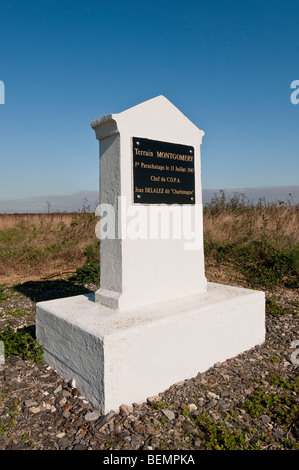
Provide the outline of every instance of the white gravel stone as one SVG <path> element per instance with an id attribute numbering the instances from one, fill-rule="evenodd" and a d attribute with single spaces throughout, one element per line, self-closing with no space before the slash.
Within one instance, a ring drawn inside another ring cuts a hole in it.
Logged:
<path id="1" fill-rule="evenodd" d="M 96 410 L 95 410 L 91 412 L 87 412 L 85 416 L 85 420 L 88 421 L 93 421 L 99 418 L 101 415 L 100 411 Z"/>
<path id="2" fill-rule="evenodd" d="M 172 411 L 168 409 L 162 409 L 163 414 L 170 420 L 174 420 L 175 418 L 175 413 Z"/>

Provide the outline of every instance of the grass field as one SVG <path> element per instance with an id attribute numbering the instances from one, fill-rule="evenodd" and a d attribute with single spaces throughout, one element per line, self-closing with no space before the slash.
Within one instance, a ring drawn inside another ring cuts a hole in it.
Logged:
<path id="1" fill-rule="evenodd" d="M 240 195 L 227 200 L 221 192 L 204 210 L 204 234 L 206 269 L 208 276 L 216 277 L 218 282 L 238 282 L 254 288 L 271 289 L 279 287 L 298 289 L 299 257 L 299 206 L 290 203 L 268 204 L 262 201 L 258 204 L 254 205 Z"/>
<path id="2" fill-rule="evenodd" d="M 255 206 L 240 194 L 226 200 L 223 191 L 215 195 L 210 204 L 204 207 L 204 240 L 206 272 L 208 279 L 219 282 L 271 289 L 275 286 L 293 289 L 298 287 L 299 253 L 299 206 L 289 203 L 267 204 L 262 201 Z M 79 281 L 98 281 L 99 242 L 95 234 L 95 226 L 98 219 L 94 214 L 79 212 L 75 213 L 32 214 L 0 214 L 0 283 L 18 283 L 30 280 L 47 279 L 70 275 L 80 268 Z"/>
<path id="3" fill-rule="evenodd" d="M 72 213 L 34 214 L 0 214 L 0 283 L 12 283 L 45 278 L 67 273 L 74 272 L 86 262 L 90 248 L 98 245 L 95 231 L 96 217 L 91 213 Z"/>

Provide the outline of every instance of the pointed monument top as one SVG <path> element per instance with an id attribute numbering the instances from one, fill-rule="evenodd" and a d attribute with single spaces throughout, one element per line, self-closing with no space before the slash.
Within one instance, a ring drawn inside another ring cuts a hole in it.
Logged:
<path id="1" fill-rule="evenodd" d="M 163 95 L 159 95 L 119 113 L 106 115 L 91 122 L 91 126 L 95 131 L 100 140 L 114 133 L 126 131 L 132 134 L 138 135 L 159 140 L 167 138 L 172 141 L 184 144 L 184 136 L 192 134 L 197 136 L 201 142 L 204 132 L 196 126 L 177 108 Z"/>

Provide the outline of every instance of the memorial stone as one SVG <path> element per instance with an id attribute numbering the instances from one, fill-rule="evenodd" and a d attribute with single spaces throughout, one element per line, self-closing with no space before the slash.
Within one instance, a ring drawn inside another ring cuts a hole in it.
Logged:
<path id="1" fill-rule="evenodd" d="M 200 152 L 204 132 L 199 129 L 162 95 L 117 114 L 107 115 L 92 122 L 92 126 L 100 143 L 100 203 L 96 213 L 100 216 L 97 233 L 101 235 L 99 262 L 101 269 L 100 286 L 96 293 L 37 303 L 37 337 L 43 346 L 45 361 L 56 369 L 67 380 L 73 380 L 82 394 L 103 413 L 118 409 L 121 404 L 130 405 L 162 392 L 174 383 L 193 377 L 219 362 L 224 361 L 263 342 L 265 338 L 265 297 L 263 292 L 207 282 L 204 269 L 201 174 Z"/>

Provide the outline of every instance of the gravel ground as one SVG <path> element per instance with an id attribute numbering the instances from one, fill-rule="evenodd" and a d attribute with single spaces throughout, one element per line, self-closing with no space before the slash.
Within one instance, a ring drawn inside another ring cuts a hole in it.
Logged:
<path id="1" fill-rule="evenodd" d="M 296 351 L 292 346 L 292 341 L 299 340 L 298 316 L 293 308 L 293 312 L 279 317 L 268 315 L 266 319 L 266 342 L 234 358 L 219 364 L 191 379 L 176 384 L 156 397 L 149 397 L 146 402 L 130 406 L 122 405 L 117 413 L 113 412 L 103 416 L 89 404 L 76 388 L 67 383 L 50 367 L 44 363 L 36 364 L 16 356 L 10 356 L 0 368 L 0 450 L 7 450 L 169 450 L 195 450 L 221 448 L 260 449 L 275 450 L 298 449 L 299 428 L 297 388 L 292 386 L 298 375 Z M 41 283 L 28 283 L 9 293 L 9 297 L 0 303 L 0 331 L 10 322 L 14 327 L 34 329 L 34 314 L 36 301 L 66 295 L 82 293 L 65 281 L 52 281 L 46 285 Z M 279 293 L 282 304 L 288 305 L 290 294 Z M 22 310 L 26 314 L 18 315 L 17 310 Z"/>

